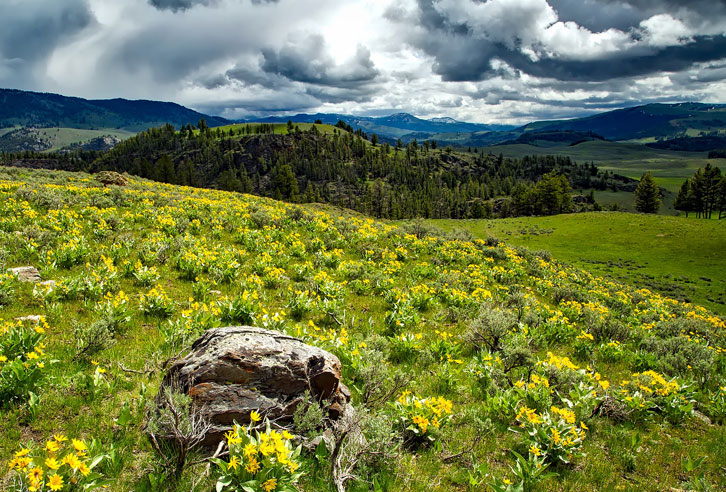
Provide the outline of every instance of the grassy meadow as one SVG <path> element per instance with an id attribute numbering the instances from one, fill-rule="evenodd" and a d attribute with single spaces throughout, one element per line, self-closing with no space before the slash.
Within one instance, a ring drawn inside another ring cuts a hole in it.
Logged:
<path id="1" fill-rule="evenodd" d="M 558 260 L 579 249 L 587 258 L 596 238 L 585 238 L 560 253 L 550 244 L 554 256 L 517 247 L 519 235 L 506 236 L 499 222 L 468 222 L 477 239 L 437 232 L 419 223 L 396 226 L 330 207 L 300 206 L 247 195 L 162 184 L 134 178 L 124 187 L 103 187 L 91 175 L 0 167 L 0 490 L 55 490 L 174 491 L 332 491 L 341 466 L 353 476 L 343 488 L 350 491 L 615 491 L 722 490 L 726 485 L 726 320 L 705 308 L 675 300 L 639 285 L 615 282 Z M 321 435 L 324 418 L 314 400 L 279 432 L 251 423 L 263 437 L 251 442 L 252 430 L 239 429 L 226 437 L 231 453 L 211 463 L 197 450 L 177 468 L 178 447 L 153 448 L 145 430 L 158 424 L 153 403 L 169 360 L 181 356 L 207 328 L 249 323 L 295 336 L 338 355 L 359 421 L 361 439 L 339 434 L 341 449 L 330 439 L 298 456 L 290 450 Z M 613 218 L 610 242 L 649 270 L 667 248 L 645 250 L 633 258 L 632 234 L 677 245 L 676 230 L 691 231 L 697 222 L 672 222 L 646 232 L 645 218 L 623 214 L 581 216 Z M 712 263 L 711 282 L 722 286 L 724 269 L 708 246 L 720 239 L 701 227 L 687 252 L 700 270 Z M 20 283 L 5 268 L 33 265 L 56 285 Z M 529 229 L 558 231 L 565 226 L 540 224 Z M 509 244 L 488 238 L 484 226 Z M 590 269 L 604 265 L 572 259 Z M 39 322 L 15 318 L 40 315 Z"/>
<path id="2" fill-rule="evenodd" d="M 94 138 L 107 135 L 111 135 L 123 140 L 136 134 L 130 131 L 115 129 L 103 129 L 93 130 L 55 127 L 53 128 L 43 128 L 38 130 L 53 143 L 53 147 L 48 151 L 54 151 L 72 144 L 80 142 L 86 142 Z"/>
<path id="3" fill-rule="evenodd" d="M 523 157 L 527 155 L 559 155 L 568 156 L 576 162 L 594 162 L 600 169 L 637 179 L 646 171 L 651 171 L 658 185 L 665 190 L 660 215 L 677 215 L 678 211 L 673 208 L 673 200 L 684 181 L 692 176 L 698 168 L 703 168 L 707 163 L 723 169 L 726 165 L 723 159 L 707 159 L 707 152 L 695 152 L 673 151 L 649 148 L 639 143 L 629 142 L 589 141 L 573 146 L 554 146 L 538 147 L 524 144 L 491 146 L 482 150 L 496 154 L 502 153 L 505 157 Z M 611 206 L 616 203 L 621 210 L 634 211 L 634 198 L 631 192 L 595 191 L 595 198 L 604 206 Z M 586 194 L 591 190 L 583 190 Z"/>
<path id="4" fill-rule="evenodd" d="M 632 285 L 650 288 L 669 296 L 703 305 L 726 315 L 726 257 L 723 253 L 726 246 L 726 224 L 722 221 L 617 212 L 592 212 L 581 214 L 568 214 L 544 217 L 526 217 L 490 220 L 435 220 L 429 222 L 447 231 L 458 228 L 470 231 L 475 238 L 494 236 L 514 245 L 523 246 L 533 250 L 547 250 L 556 258 L 569 262 L 597 275 L 606 276 Z"/>

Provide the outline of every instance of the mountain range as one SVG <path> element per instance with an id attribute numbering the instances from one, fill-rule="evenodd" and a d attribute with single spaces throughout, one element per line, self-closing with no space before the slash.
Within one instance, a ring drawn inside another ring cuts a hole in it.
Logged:
<path id="1" fill-rule="evenodd" d="M 520 143 L 536 146 L 573 145 L 594 139 L 634 142 L 653 145 L 655 141 L 664 148 L 679 150 L 722 148 L 723 138 L 726 133 L 726 105 L 694 103 L 650 104 L 615 110 L 581 118 L 532 122 L 519 127 L 504 125 L 463 122 L 447 117 L 423 119 L 404 112 L 378 117 L 331 113 L 301 114 L 232 121 L 222 117 L 204 114 L 175 103 L 127 99 L 90 100 L 53 94 L 0 88 L 0 151 L 38 150 L 77 146 L 100 136 L 99 132 L 123 139 L 139 131 L 169 123 L 178 128 L 204 119 L 209 127 L 252 122 L 277 123 L 314 123 L 335 124 L 340 120 L 355 130 L 361 130 L 369 135 L 376 134 L 381 142 L 395 143 L 400 138 L 405 144 L 413 140 L 436 140 L 438 144 L 465 147 L 475 147 Z M 44 128 L 77 129 L 71 142 L 51 138 L 54 134 L 24 131 L 28 128 Z"/>
<path id="2" fill-rule="evenodd" d="M 226 119 L 200 113 L 175 103 L 143 100 L 112 99 L 106 100 L 90 100 L 74 97 L 68 97 L 56 94 L 32 92 L 10 89 L 0 89 L 0 128 L 17 127 L 53 127 L 87 129 L 117 129 L 136 133 L 151 127 L 163 125 L 167 122 L 179 127 L 188 123 L 196 124 L 203 117 L 209 126 L 217 126 L 230 123 Z"/>

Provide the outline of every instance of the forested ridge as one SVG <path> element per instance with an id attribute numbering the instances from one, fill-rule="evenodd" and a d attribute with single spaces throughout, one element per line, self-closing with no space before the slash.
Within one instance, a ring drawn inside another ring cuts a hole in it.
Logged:
<path id="1" fill-rule="evenodd" d="M 292 125 L 248 124 L 210 130 L 202 121 L 197 128 L 187 125 L 178 131 L 170 125 L 142 132 L 105 153 L 43 154 L 41 163 L 35 166 L 88 171 L 114 170 L 169 183 L 244 192 L 296 202 L 318 201 L 336 204 L 378 217 L 397 219 L 415 217 L 448 218 L 474 218 L 519 215 L 540 215 L 573 211 L 571 189 L 626 189 L 633 186 L 633 180 L 598 170 L 593 164 L 578 164 L 562 156 L 536 156 L 512 159 L 494 155 L 437 148 L 435 141 L 376 145 L 375 135 L 368 141 L 362 132 L 352 133 L 340 128 L 313 126 L 304 131 Z M 4 154 L 3 161 L 8 164 L 32 166 L 40 154 Z M 580 199 L 581 207 L 589 202 Z"/>

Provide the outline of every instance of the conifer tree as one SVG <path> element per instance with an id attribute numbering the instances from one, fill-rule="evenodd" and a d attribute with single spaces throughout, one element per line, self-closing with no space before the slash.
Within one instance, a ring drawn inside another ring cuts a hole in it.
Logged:
<path id="1" fill-rule="evenodd" d="M 636 199 L 635 209 L 642 213 L 657 213 L 661 204 L 660 191 L 653 178 L 651 173 L 647 172 L 642 177 L 635 191 Z"/>

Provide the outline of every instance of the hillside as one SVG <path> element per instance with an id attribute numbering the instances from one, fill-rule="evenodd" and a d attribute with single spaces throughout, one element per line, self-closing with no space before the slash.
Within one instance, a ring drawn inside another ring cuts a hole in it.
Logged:
<path id="1" fill-rule="evenodd" d="M 0 275 L 0 371 L 0 459 L 3 463 L 2 489 L 28 476 L 68 483 L 72 475 L 79 484 L 106 483 L 111 490 L 166 491 L 212 490 L 221 470 L 247 467 L 255 455 L 267 474 L 258 481 L 288 477 L 290 465 L 268 472 L 267 448 L 251 451 L 232 466 L 226 454 L 210 466 L 195 453 L 175 468 L 173 447 L 157 455 L 144 431 L 167 362 L 209 327 L 247 322 L 297 336 L 339 356 L 365 441 L 341 437 L 346 454 L 315 443 L 294 460 L 301 490 L 332 492 L 331 458 L 359 477 L 346 485 L 349 491 L 385 490 L 414 491 L 512 490 L 524 481 L 530 490 L 723 490 L 726 480 L 721 468 L 726 459 L 726 321 L 702 308 L 588 274 L 551 257 L 493 241 L 441 236 L 418 225 L 404 229 L 333 209 L 328 212 L 240 194 L 159 184 L 133 178 L 126 187 L 102 187 L 90 175 L 0 167 L 0 268 L 35 264 L 54 287 L 18 283 L 11 275 Z M 287 429 L 294 444 L 309 442 L 322 432 L 313 402 Z M 62 464 L 53 457 L 59 447 L 71 449 L 71 461 Z M 27 315 L 42 315 L 39 326 L 13 320 Z"/>
<path id="2" fill-rule="evenodd" d="M 111 99 L 107 100 L 91 100 L 48 93 L 41 93 L 9 89 L 0 89 L 0 127 L 66 127 L 80 129 L 115 129 L 136 132 L 169 123 L 179 127 L 188 123 L 195 124 L 201 119 L 206 119 L 208 126 L 219 126 L 227 123 L 226 119 L 202 114 L 174 103 L 142 100 Z"/>
<path id="3" fill-rule="evenodd" d="M 316 113 L 318 114 L 300 114 L 282 117 L 270 117 L 256 120 L 242 121 L 246 123 L 260 122 L 269 123 L 285 123 L 289 121 L 296 123 L 312 123 L 319 121 L 324 124 L 334 125 L 341 120 L 355 129 L 360 129 L 370 134 L 375 134 L 379 137 L 390 142 L 400 137 L 408 143 L 415 138 L 425 140 L 436 134 L 458 132 L 480 132 L 505 131 L 515 128 L 510 125 L 495 125 L 461 122 L 451 118 L 442 118 L 422 119 L 407 113 L 398 113 L 387 116 L 377 117 L 369 117 L 345 114 Z"/>
<path id="4" fill-rule="evenodd" d="M 103 155 L 88 153 L 86 157 L 60 156 L 55 167 L 50 156 L 39 156 L 43 165 L 37 166 L 26 155 L 4 157 L 7 164 L 33 167 L 52 167 L 67 170 L 115 170 L 164 182 L 224 189 L 302 202 L 323 202 L 336 204 L 381 218 L 432 217 L 484 217 L 556 213 L 592 208 L 594 204 L 586 197 L 579 197 L 574 204 L 570 188 L 634 189 L 636 182 L 626 177 L 603 173 L 589 164 L 577 164 L 568 159 L 549 156 L 506 159 L 480 153 L 457 152 L 412 143 L 397 149 L 386 144 L 374 145 L 357 134 L 326 125 L 245 124 L 198 131 L 188 127 L 176 132 L 171 126 L 150 130 L 125 141 Z M 559 184 L 543 180 L 548 173 L 563 174 L 567 179 Z M 531 191 L 540 197 L 524 198 Z M 558 188 L 548 192 L 544 189 L 551 185 Z"/>
<path id="5" fill-rule="evenodd" d="M 481 221 L 466 220 L 430 222 L 447 231 L 457 229 L 469 231 L 476 238 L 497 237 L 511 244 L 535 250 L 547 250 L 556 257 L 593 273 L 635 286 L 643 286 L 667 296 L 705 306 L 726 316 L 726 257 L 720 252 L 726 241 L 726 225 L 722 221 L 613 212 L 593 212 L 581 214 L 560 215 L 549 217 L 526 217 Z"/>
<path id="6" fill-rule="evenodd" d="M 132 136 L 136 133 L 123 130 L 112 129 L 92 130 L 73 128 L 61 128 L 51 127 L 37 128 L 33 127 L 27 128 L 12 128 L 0 134 L 0 152 L 17 152 L 30 151 L 39 152 L 66 149 L 108 150 L 122 140 Z"/>
<path id="7" fill-rule="evenodd" d="M 669 137 L 685 134 L 693 136 L 699 132 L 708 132 L 726 129 L 726 105 L 720 105 L 693 103 L 679 103 L 675 104 L 651 104 L 616 110 L 587 117 L 568 120 L 542 121 L 531 123 L 522 127 L 518 131 L 526 132 L 533 131 L 591 131 L 611 140 L 626 140 L 650 137 Z"/>

